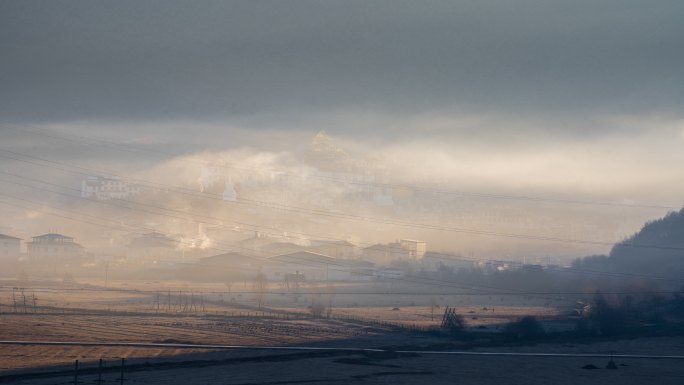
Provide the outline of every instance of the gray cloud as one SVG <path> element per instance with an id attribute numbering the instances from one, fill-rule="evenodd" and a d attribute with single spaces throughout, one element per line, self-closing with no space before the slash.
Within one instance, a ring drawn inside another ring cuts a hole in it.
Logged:
<path id="1" fill-rule="evenodd" d="M 4 1 L 0 6 L 0 117 L 17 121 L 64 121 L 86 119 L 148 120 L 169 119 L 211 120 L 268 114 L 294 116 L 329 110 L 381 110 L 391 113 L 418 113 L 433 110 L 480 113 L 490 111 L 543 115 L 566 115 L 664 110 L 674 110 L 684 102 L 684 3 L 677 1 L 587 1 L 557 2 L 528 0 L 520 1 L 439 1 L 417 2 L 379 1 L 294 1 L 194 2 L 174 1 L 60 2 Z"/>

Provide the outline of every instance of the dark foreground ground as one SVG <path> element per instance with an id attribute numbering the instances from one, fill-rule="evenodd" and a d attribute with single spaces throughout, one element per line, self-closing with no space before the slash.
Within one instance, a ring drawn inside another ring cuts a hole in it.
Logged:
<path id="1" fill-rule="evenodd" d="M 473 356 L 439 354 L 404 354 L 387 352 L 230 350 L 226 351 L 195 351 L 179 354 L 177 350 L 166 356 L 163 349 L 148 349 L 149 357 L 144 357 L 145 349 L 137 349 L 136 357 L 125 361 L 124 384 L 337 384 L 356 383 L 379 384 L 578 384 L 684 384 L 684 359 L 614 358 L 617 369 L 606 369 L 610 357 Z M 676 355 L 684 353 L 684 337 L 660 337 L 586 344 L 557 344 L 479 349 L 473 351 L 536 353 L 560 353 Z M 35 354 L 48 354 L 51 350 L 60 354 L 87 353 L 104 355 L 106 367 L 99 375 L 96 360 L 81 359 L 77 384 L 98 384 L 98 375 L 104 384 L 121 384 L 120 359 L 113 357 L 124 353 L 125 348 L 102 348 L 96 352 L 91 348 L 38 346 L 14 346 L 0 345 L 5 354 L 16 356 Z M 11 384 L 36 384 L 53 385 L 74 383 L 73 365 L 54 365 L 20 370 L 5 370 L 0 375 L 0 382 Z M 382 342 L 380 338 L 376 341 L 339 341 L 335 344 L 350 344 Z"/>

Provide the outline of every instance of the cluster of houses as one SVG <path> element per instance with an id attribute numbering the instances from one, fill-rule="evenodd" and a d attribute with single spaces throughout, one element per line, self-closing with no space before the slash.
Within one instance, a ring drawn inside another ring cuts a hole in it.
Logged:
<path id="1" fill-rule="evenodd" d="M 403 270 L 392 265 L 396 261 L 418 263 L 424 259 L 427 249 L 426 242 L 406 239 L 387 244 L 378 244 L 362 248 L 350 242 L 335 240 L 309 240 L 305 242 L 293 243 L 255 233 L 253 237 L 232 244 L 235 251 L 211 256 L 183 258 L 182 240 L 157 232 L 152 232 L 134 237 L 126 248 L 125 259 L 129 264 L 148 264 L 161 265 L 177 269 L 179 278 L 202 280 L 220 280 L 251 279 L 258 273 L 264 274 L 268 279 L 293 284 L 304 281 L 364 281 L 379 277 L 400 277 L 404 274 Z M 56 233 L 49 233 L 32 237 L 21 251 L 23 240 L 17 237 L 0 234 L 0 261 L 23 261 L 45 265 L 77 265 L 95 258 L 92 253 L 87 253 L 85 247 L 75 241 L 74 237 Z"/>
<path id="2" fill-rule="evenodd" d="M 260 273 L 271 281 L 280 282 L 289 287 L 303 281 L 368 281 L 380 277 L 393 278 L 403 277 L 404 269 L 393 266 L 393 262 L 402 261 L 410 263 L 420 263 L 426 254 L 426 242 L 414 240 L 402 240 L 394 243 L 373 245 L 365 248 L 361 248 L 347 241 L 331 240 L 311 240 L 303 244 L 280 241 L 256 233 L 253 237 L 234 244 L 235 251 L 225 253 L 199 259 L 196 263 L 185 265 L 179 272 L 179 278 L 198 280 L 248 280 Z"/>
<path id="3" fill-rule="evenodd" d="M 23 239 L 5 234 L 0 234 L 0 260 L 8 261 L 13 260 L 25 260 L 31 262 L 77 263 L 92 257 L 91 253 L 87 253 L 85 247 L 75 241 L 74 237 L 56 233 L 48 233 L 32 237 L 31 241 L 25 242 L 26 247 L 22 248 Z M 156 232 L 151 232 L 133 238 L 123 254 L 133 261 L 148 262 L 168 260 L 169 261 L 181 261 L 183 254 L 182 248 L 183 240 Z"/>
<path id="4" fill-rule="evenodd" d="M 433 271 L 445 265 L 453 269 L 464 268 L 477 268 L 486 273 L 506 270 L 541 271 L 543 265 L 493 261 L 474 261 L 460 258 L 450 259 L 441 254 L 428 251 L 426 241 L 403 239 L 390 243 L 360 247 L 348 241 L 332 240 L 309 240 L 294 242 L 257 233 L 251 237 L 232 244 L 232 251 L 209 256 L 183 255 L 183 240 L 157 232 L 152 232 L 134 237 L 125 249 L 124 264 L 134 267 L 139 265 L 162 266 L 176 272 L 177 278 L 197 281 L 230 282 L 252 280 L 259 274 L 274 282 L 281 282 L 288 287 L 304 282 L 319 281 L 367 281 L 379 278 L 402 278 L 409 267 Z M 46 266 L 63 265 L 79 266 L 98 257 L 89 252 L 72 237 L 56 233 L 48 233 L 33 237 L 26 244 L 22 253 L 22 238 L 0 234 L 0 261 L 25 261 Z M 547 269 L 557 266 L 548 264 Z"/>
<path id="5" fill-rule="evenodd" d="M 33 237 L 22 248 L 23 239 L 5 234 L 0 234 L 0 261 L 26 261 L 30 263 L 51 264 L 66 264 L 77 265 L 96 258 L 95 253 L 88 253 L 85 247 L 75 241 L 74 237 L 56 233 L 47 233 Z M 138 263 L 146 263 L 160 261 L 181 261 L 183 256 L 182 245 L 182 240 L 156 232 L 151 232 L 133 238 L 122 253 L 122 257 Z"/>
<path id="6" fill-rule="evenodd" d="M 81 245 L 75 242 L 73 237 L 55 233 L 49 233 L 32 237 L 32 241 L 26 242 L 26 254 L 22 253 L 22 239 L 4 234 L 0 234 L 0 259 L 6 261 L 13 260 L 17 260 L 25 256 L 29 260 L 36 262 L 43 263 L 58 261 L 68 262 L 73 261 L 80 261 L 85 255 L 85 248 Z"/>
<path id="7" fill-rule="evenodd" d="M 237 201 L 244 197 L 268 201 L 275 201 L 287 200 L 310 206 L 331 209 L 340 201 L 353 202 L 386 208 L 395 206 L 395 199 L 407 192 L 380 185 L 388 179 L 388 174 L 376 155 L 361 157 L 350 155 L 333 141 L 324 131 L 320 131 L 311 140 L 306 150 L 301 157 L 302 162 L 300 166 L 307 168 L 306 183 L 298 176 L 284 170 L 281 171 L 255 168 L 244 164 L 245 168 L 232 166 L 234 161 L 223 159 L 211 159 L 201 169 L 198 176 L 199 190 L 221 196 L 227 201 Z M 330 180 L 350 183 L 343 188 L 331 188 Z"/>
<path id="8" fill-rule="evenodd" d="M 260 273 L 270 281 L 281 282 L 289 287 L 308 281 L 367 281 L 373 279 L 376 275 L 376 268 L 374 263 L 362 260 L 339 259 L 308 251 L 301 250 L 293 252 L 267 257 L 241 252 L 230 252 L 200 259 L 197 263 L 187 265 L 179 270 L 179 277 L 191 280 L 220 281 L 243 281 L 252 280 Z"/>

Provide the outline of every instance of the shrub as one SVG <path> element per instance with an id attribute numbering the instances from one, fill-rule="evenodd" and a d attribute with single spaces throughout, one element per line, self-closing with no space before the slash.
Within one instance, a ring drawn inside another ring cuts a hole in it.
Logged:
<path id="1" fill-rule="evenodd" d="M 314 301 L 310 307 L 310 311 L 312 316 L 315 318 L 321 318 L 325 311 L 325 306 L 321 303 L 317 301 Z"/>
<path id="2" fill-rule="evenodd" d="M 598 292 L 594 297 L 594 301 L 591 312 L 589 316 L 592 326 L 600 333 L 607 336 L 612 336 L 620 334 L 624 329 L 626 320 L 626 316 L 624 311 L 610 306 L 604 297 Z"/>
<path id="3" fill-rule="evenodd" d="M 533 316 L 525 316 L 507 325 L 503 332 L 509 336 L 509 337 L 520 340 L 531 340 L 540 338 L 544 336 L 545 332 L 543 325 Z"/>

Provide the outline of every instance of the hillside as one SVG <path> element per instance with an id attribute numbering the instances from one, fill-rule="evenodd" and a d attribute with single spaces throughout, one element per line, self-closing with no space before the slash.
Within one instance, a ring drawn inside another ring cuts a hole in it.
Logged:
<path id="1" fill-rule="evenodd" d="M 636 233 L 613 247 L 606 262 L 616 270 L 628 272 L 648 274 L 656 274 L 666 276 L 684 276 L 684 209 L 677 212 L 671 212 L 662 218 L 648 222 Z"/>

